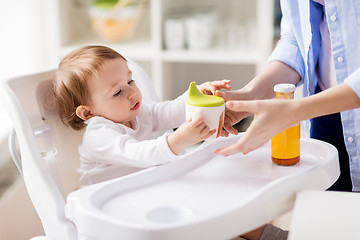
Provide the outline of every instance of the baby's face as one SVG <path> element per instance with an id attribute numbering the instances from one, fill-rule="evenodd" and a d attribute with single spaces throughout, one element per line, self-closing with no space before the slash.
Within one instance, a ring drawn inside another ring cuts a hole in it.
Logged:
<path id="1" fill-rule="evenodd" d="M 142 96 L 140 91 L 132 78 L 132 73 L 124 59 L 119 58 L 117 59 L 109 60 L 103 64 L 103 67 L 98 76 L 88 81 L 88 86 L 91 100 L 89 104 L 92 114 L 96 116 L 101 116 L 114 122 L 123 124 L 129 127 L 129 122 L 135 118 L 139 113 L 140 106 L 142 101 Z"/>

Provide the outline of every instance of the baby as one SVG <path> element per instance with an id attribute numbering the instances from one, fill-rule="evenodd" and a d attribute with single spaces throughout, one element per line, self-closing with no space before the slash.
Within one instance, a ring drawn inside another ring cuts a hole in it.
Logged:
<path id="1" fill-rule="evenodd" d="M 86 127 L 82 142 L 79 147 L 81 166 L 79 170 L 81 174 L 80 183 L 85 186 L 122 176 L 153 166 L 176 160 L 184 149 L 202 141 L 214 134 L 217 129 L 209 129 L 200 116 L 196 118 L 185 121 L 185 103 L 186 93 L 171 101 L 143 103 L 141 93 L 136 84 L 136 79 L 132 79 L 132 73 L 128 67 L 126 59 L 116 51 L 104 46 L 86 46 L 73 51 L 63 58 L 56 73 L 54 87 L 55 99 L 59 114 L 64 124 L 70 126 L 74 129 L 79 130 Z M 230 89 L 229 80 L 202 83 L 199 88 L 203 93 L 213 94 L 223 88 Z M 176 127 L 177 131 L 168 132 Z"/>

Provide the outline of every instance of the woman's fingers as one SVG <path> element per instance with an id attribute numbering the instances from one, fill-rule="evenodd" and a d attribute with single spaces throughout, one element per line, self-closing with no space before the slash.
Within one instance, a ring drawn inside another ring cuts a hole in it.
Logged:
<path id="1" fill-rule="evenodd" d="M 223 148 L 217 149 L 215 152 L 215 154 L 221 155 L 226 157 L 227 156 L 242 152 L 240 147 L 236 144 L 234 144 Z"/>
<path id="2" fill-rule="evenodd" d="M 227 156 L 235 154 L 240 153 L 246 154 L 264 145 L 263 141 L 256 139 L 251 139 L 247 138 L 252 134 L 245 133 L 235 144 L 221 148 L 216 150 L 215 153 L 220 155 Z"/>
<path id="3" fill-rule="evenodd" d="M 254 113 L 255 108 L 256 100 L 248 101 L 242 100 L 240 101 L 229 101 L 226 103 L 226 107 L 230 110 L 237 112 L 249 112 Z"/>
<path id="4" fill-rule="evenodd" d="M 268 118 L 263 116 L 261 117 L 255 115 L 255 117 L 247 130 L 243 136 L 234 144 L 217 150 L 215 153 L 220 155 L 227 156 L 238 153 L 246 154 L 260 147 L 265 144 L 268 140 L 268 136 L 272 134 L 268 128 L 264 127 L 265 122 L 268 121 Z M 260 115 L 264 112 L 259 110 L 261 110 L 261 103 L 260 105 L 255 101 L 232 101 L 227 103 L 227 107 L 233 111 L 248 112 L 253 112 L 255 113 L 259 111 Z M 226 128 L 230 129 L 229 124 Z"/>
<path id="5" fill-rule="evenodd" d="M 223 137 L 228 137 L 229 136 L 229 132 L 221 128 L 220 131 L 220 136 Z"/>
<path id="6" fill-rule="evenodd" d="M 214 152 L 217 154 L 225 156 L 233 155 L 234 154 L 243 152 L 244 154 L 244 145 L 243 147 L 244 139 L 245 135 L 241 137 L 236 143 L 229 146 L 224 147 L 217 150 Z"/>
<path id="7" fill-rule="evenodd" d="M 229 123 L 224 123 L 224 129 L 229 133 L 234 134 L 232 135 L 237 135 L 238 133 L 238 131 Z"/>
<path id="8" fill-rule="evenodd" d="M 218 94 L 220 94 L 216 96 L 219 96 L 223 98 L 224 98 L 225 102 L 237 99 L 239 99 L 241 96 L 235 92 L 234 91 L 220 92 L 219 90 L 219 93 L 215 93 L 215 95 Z"/>

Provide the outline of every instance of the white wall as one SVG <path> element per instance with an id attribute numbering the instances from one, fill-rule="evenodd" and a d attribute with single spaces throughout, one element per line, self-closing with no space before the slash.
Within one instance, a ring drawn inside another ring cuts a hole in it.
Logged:
<path id="1" fill-rule="evenodd" d="M 48 67 L 46 56 L 48 55 L 45 48 L 47 40 L 45 24 L 47 24 L 43 17 L 47 11 L 44 8 L 46 0 L 18 0 L 16 1 L 0 1 L 0 52 L 1 56 L 0 61 L 0 81 L 10 77 L 43 70 Z M 7 140 L 8 132 L 11 126 L 11 122 L 7 116 L 2 104 L 0 102 L 0 149 L 2 154 L 0 154 L 0 165 L 8 155 L 6 151 L 7 147 Z"/>
<path id="2" fill-rule="evenodd" d="M 36 71 L 42 68 L 44 63 L 43 62 L 44 52 L 42 51 L 42 47 L 44 40 L 42 31 L 41 14 L 39 9 L 41 5 L 41 1 L 37 0 L 27 1 L 29 0 L 18 0 L 16 1 L 0 1 L 0 24 L 1 28 L 0 49 L 1 54 L 0 63 L 0 72 L 1 78 Z"/>

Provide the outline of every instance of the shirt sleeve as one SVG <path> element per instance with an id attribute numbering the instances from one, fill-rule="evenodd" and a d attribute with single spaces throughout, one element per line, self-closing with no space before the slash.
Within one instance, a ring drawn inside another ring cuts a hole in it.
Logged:
<path id="1" fill-rule="evenodd" d="M 88 125 L 81 146 L 82 155 L 85 155 L 85 159 L 92 159 L 92 161 L 97 162 L 106 163 L 114 165 L 125 165 L 133 167 L 138 167 L 145 168 L 162 164 L 167 162 L 176 160 L 177 156 L 170 149 L 167 143 L 167 138 L 168 132 L 157 138 L 148 140 L 137 140 L 133 137 L 124 133 L 116 124 L 91 124 L 93 125 Z"/>
<path id="2" fill-rule="evenodd" d="M 187 91 L 181 95 L 174 100 L 153 103 L 149 105 L 149 111 L 150 119 L 152 119 L 153 125 L 153 131 L 159 131 L 171 129 L 179 127 L 183 123 L 184 123 L 186 119 L 185 114 L 185 103 Z"/>
<path id="3" fill-rule="evenodd" d="M 280 39 L 277 44 L 277 45 L 270 56 L 268 62 L 274 61 L 278 61 L 282 62 L 286 64 L 298 72 L 302 79 L 305 73 L 305 66 L 304 61 L 295 36 L 292 27 L 290 20 L 290 15 L 289 17 L 290 12 L 283 8 L 287 7 L 283 4 L 281 5 L 283 16 L 281 22 L 281 34 Z M 300 24 L 297 26 L 300 27 Z"/>
<path id="4" fill-rule="evenodd" d="M 360 68 L 359 68 L 356 70 L 345 79 L 345 81 L 353 90 L 360 98 Z"/>

